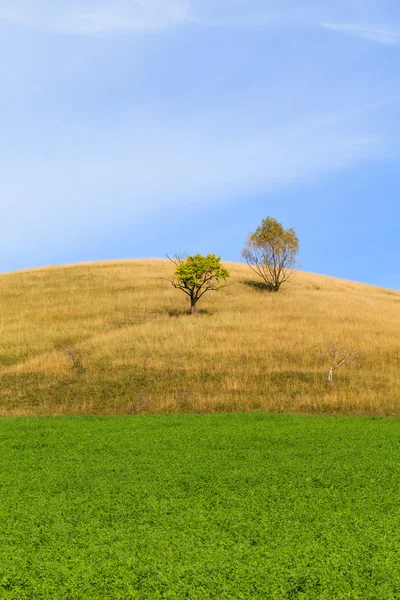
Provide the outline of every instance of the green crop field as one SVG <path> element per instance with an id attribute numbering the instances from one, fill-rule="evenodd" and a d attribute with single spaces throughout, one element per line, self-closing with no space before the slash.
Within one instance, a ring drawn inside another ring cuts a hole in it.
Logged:
<path id="1" fill-rule="evenodd" d="M 296 416 L 251 413 L 240 414 L 101 417 L 5 418 L 0 421 L 0 599 L 5 599 L 183 599 L 383 599 L 400 598 L 400 422 L 394 419 Z"/>

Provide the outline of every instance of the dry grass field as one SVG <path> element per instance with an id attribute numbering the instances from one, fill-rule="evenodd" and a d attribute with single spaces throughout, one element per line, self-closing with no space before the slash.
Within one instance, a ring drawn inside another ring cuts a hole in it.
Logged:
<path id="1" fill-rule="evenodd" d="M 400 415 L 400 293 L 322 276 L 299 272 L 293 281 L 275 295 L 254 285 L 255 277 L 246 265 L 225 263 L 231 272 L 230 286 L 220 292 L 207 294 L 199 304 L 200 315 L 189 316 L 187 298 L 162 278 L 172 273 L 172 264 L 161 260 L 136 260 L 66 266 L 17 272 L 0 276 L 1 333 L 0 346 L 1 415 L 120 414 L 196 412 L 262 411 L 352 414 Z M 344 366 L 335 373 L 335 385 L 329 390 L 325 384 L 330 362 L 318 351 L 327 338 L 360 351 L 362 361 Z"/>

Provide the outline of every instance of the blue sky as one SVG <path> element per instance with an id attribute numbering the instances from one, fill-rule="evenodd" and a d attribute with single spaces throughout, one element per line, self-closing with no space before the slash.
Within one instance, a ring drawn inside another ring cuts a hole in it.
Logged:
<path id="1" fill-rule="evenodd" d="M 400 81 L 398 73 L 400 54 L 400 4 L 387 0 L 135 0 L 0 0 L 0 108 L 1 112 L 0 161 L 2 219 L 0 271 L 99 259 L 157 257 L 180 250 L 220 254 L 224 260 L 238 260 L 246 235 L 268 214 L 295 229 L 300 238 L 302 269 L 400 289 L 399 236 Z"/>

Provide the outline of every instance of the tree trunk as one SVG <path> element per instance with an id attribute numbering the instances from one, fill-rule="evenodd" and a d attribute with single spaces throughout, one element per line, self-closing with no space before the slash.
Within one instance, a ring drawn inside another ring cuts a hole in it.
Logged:
<path id="1" fill-rule="evenodd" d="M 333 385 L 333 374 L 334 368 L 335 367 L 331 366 L 328 377 L 327 382 L 327 384 L 329 387 Z"/>
<path id="2" fill-rule="evenodd" d="M 191 313 L 192 315 L 196 314 L 196 311 L 195 304 L 191 299 Z"/>

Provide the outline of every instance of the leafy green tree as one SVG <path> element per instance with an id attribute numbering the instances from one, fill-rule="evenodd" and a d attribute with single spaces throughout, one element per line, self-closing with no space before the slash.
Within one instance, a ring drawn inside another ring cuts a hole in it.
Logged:
<path id="1" fill-rule="evenodd" d="M 297 257 L 299 250 L 299 241 L 293 229 L 284 229 L 282 225 L 275 219 L 271 217 L 266 217 L 262 222 L 255 232 L 250 234 L 247 239 L 242 255 L 251 269 L 260 276 L 271 291 L 277 292 L 283 283 L 287 282 L 292 276 L 297 265 Z"/>
<path id="2" fill-rule="evenodd" d="M 196 310 L 196 305 L 205 293 L 212 291 L 217 291 L 226 286 L 226 281 L 229 276 L 229 272 L 220 263 L 221 258 L 209 253 L 206 257 L 200 254 L 197 254 L 186 258 L 180 255 L 167 256 L 176 266 L 175 272 L 173 278 L 168 280 L 176 289 L 180 289 L 189 297 L 191 314 L 195 314 Z"/>

